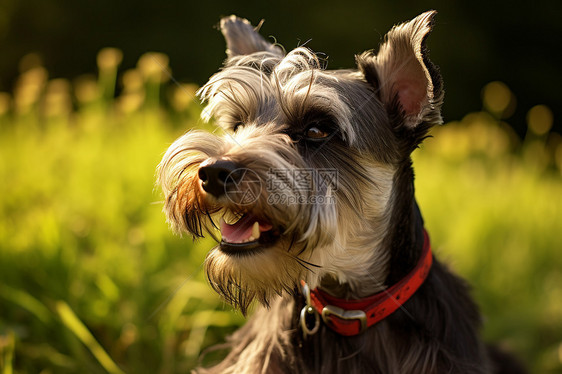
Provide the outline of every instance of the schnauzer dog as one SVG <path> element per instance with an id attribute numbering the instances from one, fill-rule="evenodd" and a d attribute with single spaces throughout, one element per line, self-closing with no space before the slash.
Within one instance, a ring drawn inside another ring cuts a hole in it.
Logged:
<path id="1" fill-rule="evenodd" d="M 205 268 L 210 286 L 245 315 L 253 300 L 261 304 L 246 325 L 230 338 L 231 351 L 222 363 L 200 372 L 233 373 L 487 373 L 499 370 L 494 362 L 502 354 L 485 346 L 479 338 L 480 315 L 466 284 L 433 257 L 424 224 L 414 196 L 414 176 L 411 155 L 435 124 L 443 123 L 440 112 L 444 93 L 439 69 L 429 60 L 425 41 L 432 28 L 436 12 L 430 11 L 394 28 L 387 34 L 377 53 L 368 51 L 356 56 L 357 70 L 326 70 L 322 59 L 303 46 L 286 53 L 281 46 L 267 42 L 248 21 L 233 16 L 222 19 L 220 26 L 228 47 L 225 65 L 197 93 L 207 104 L 202 119 L 214 119 L 220 128 L 213 134 L 193 129 L 172 143 L 159 166 L 158 175 L 165 197 L 165 212 L 173 230 L 198 236 L 211 235 L 220 243 L 206 257 Z"/>

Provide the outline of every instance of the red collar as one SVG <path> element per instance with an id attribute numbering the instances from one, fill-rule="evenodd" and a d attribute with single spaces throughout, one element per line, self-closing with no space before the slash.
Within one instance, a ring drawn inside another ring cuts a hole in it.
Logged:
<path id="1" fill-rule="evenodd" d="M 311 334 L 316 333 L 317 327 L 312 330 L 308 329 L 304 320 L 305 311 L 309 313 L 314 313 L 310 306 L 321 316 L 325 324 L 340 335 L 349 336 L 357 335 L 366 329 L 387 317 L 403 305 L 418 289 L 426 279 L 432 264 L 432 255 L 428 233 L 424 229 L 424 245 L 421 257 L 414 269 L 408 273 L 405 277 L 391 287 L 376 294 L 365 298 L 352 300 L 340 299 L 332 296 L 318 288 L 309 291 L 311 297 L 307 297 L 308 287 L 303 281 L 305 296 L 309 301 L 301 314 L 301 323 L 306 333 Z"/>

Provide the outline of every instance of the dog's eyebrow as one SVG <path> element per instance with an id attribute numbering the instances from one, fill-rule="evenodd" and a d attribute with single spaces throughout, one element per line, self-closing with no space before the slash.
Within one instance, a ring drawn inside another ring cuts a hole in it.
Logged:
<path id="1" fill-rule="evenodd" d="M 212 77 L 197 93 L 207 103 L 202 116 L 204 120 L 208 121 L 213 117 L 217 120 L 218 124 L 226 128 L 232 128 L 236 123 L 253 121 L 265 113 L 271 112 L 273 96 L 273 88 L 269 77 L 259 70 L 246 66 L 237 66 L 227 67 Z"/>

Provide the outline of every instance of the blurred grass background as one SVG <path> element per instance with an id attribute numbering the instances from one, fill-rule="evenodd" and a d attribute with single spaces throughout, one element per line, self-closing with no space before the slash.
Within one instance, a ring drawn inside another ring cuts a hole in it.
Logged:
<path id="1" fill-rule="evenodd" d="M 167 146 L 188 128 L 201 125 L 198 118 L 201 108 L 194 98 L 195 85 L 171 83 L 168 56 L 157 52 L 141 55 L 136 67 L 121 72 L 117 69 L 123 57 L 119 49 L 105 48 L 97 56 L 98 74 L 80 76 L 74 80 L 52 79 L 36 55 L 25 55 L 13 92 L 0 92 L 0 373 L 184 373 L 194 366 L 202 349 L 219 342 L 245 320 L 222 303 L 205 283 L 201 265 L 212 242 L 193 242 L 173 236 L 165 225 L 160 194 L 154 187 L 155 168 Z M 562 138 L 552 130 L 553 112 L 543 104 L 526 109 L 527 130 L 524 139 L 516 135 L 507 123 L 516 106 L 515 94 L 503 82 L 493 81 L 482 88 L 482 109 L 438 128 L 415 155 L 417 194 L 437 255 L 470 281 L 485 317 L 484 337 L 517 353 L 535 373 L 562 373 L 562 222 Z"/>

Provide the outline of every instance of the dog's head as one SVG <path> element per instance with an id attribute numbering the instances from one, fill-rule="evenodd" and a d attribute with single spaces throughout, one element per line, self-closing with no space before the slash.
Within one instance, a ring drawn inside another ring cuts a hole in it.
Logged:
<path id="1" fill-rule="evenodd" d="M 378 52 L 366 52 L 356 57 L 358 70 L 325 70 L 321 60 L 309 49 L 300 47 L 286 54 L 283 49 L 261 37 L 248 21 L 232 16 L 221 20 L 221 29 L 226 39 L 228 57 L 223 67 L 197 93 L 208 103 L 203 113 L 204 120 L 214 119 L 219 126 L 214 134 L 193 130 L 180 137 L 168 150 L 159 166 L 159 181 L 165 195 L 165 210 L 169 222 L 177 232 L 190 232 L 195 238 L 210 234 L 221 243 L 207 256 L 206 271 L 211 285 L 225 298 L 244 312 L 254 298 L 266 305 L 272 296 L 295 289 L 301 278 L 314 287 L 327 278 L 353 286 L 369 277 L 377 287 L 381 287 L 388 271 L 389 254 L 382 244 L 392 220 L 397 171 L 403 165 L 409 165 L 410 155 L 426 135 L 431 125 L 441 122 L 440 110 L 443 94 L 440 75 L 428 58 L 424 42 L 431 29 L 435 12 L 427 12 L 407 23 L 394 27 L 386 36 Z"/>

